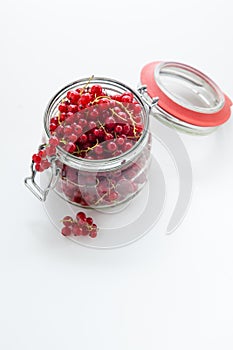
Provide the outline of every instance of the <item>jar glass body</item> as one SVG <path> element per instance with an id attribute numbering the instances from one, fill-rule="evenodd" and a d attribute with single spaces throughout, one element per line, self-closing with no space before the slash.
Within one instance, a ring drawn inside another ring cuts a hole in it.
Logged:
<path id="1" fill-rule="evenodd" d="M 88 82 L 90 87 L 98 83 L 109 95 L 116 94 L 122 94 L 129 91 L 133 96 L 135 101 L 141 108 L 141 118 L 144 128 L 140 138 L 133 144 L 131 149 L 119 155 L 112 158 L 96 160 L 97 159 L 79 158 L 74 156 L 65 151 L 61 147 L 57 147 L 57 154 L 55 162 L 59 175 L 55 186 L 54 191 L 65 200 L 76 205 L 89 208 L 101 208 L 113 206 L 124 203 L 134 197 L 143 187 L 147 180 L 147 175 L 150 163 L 151 137 L 149 130 L 149 112 L 138 93 L 120 82 L 114 80 L 102 78 L 95 78 L 89 82 L 88 79 L 82 79 L 72 83 L 61 90 L 52 98 L 47 107 L 44 115 L 45 143 L 50 136 L 49 125 L 50 121 L 58 112 L 58 106 L 65 98 L 68 91 L 83 88 Z"/>

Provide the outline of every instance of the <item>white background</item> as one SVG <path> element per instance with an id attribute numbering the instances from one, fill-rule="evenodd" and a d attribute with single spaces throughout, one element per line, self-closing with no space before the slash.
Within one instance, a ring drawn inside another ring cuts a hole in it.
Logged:
<path id="1" fill-rule="evenodd" d="M 194 178 L 194 193 L 189 211 L 182 225 L 170 237 L 164 233 L 173 207 L 173 187 L 171 183 L 174 173 L 164 152 L 158 152 L 158 160 L 163 169 L 168 188 L 168 199 L 162 218 L 150 233 L 132 245 L 114 250 L 103 251 L 84 248 L 63 238 L 50 223 L 40 203 L 24 188 L 23 180 L 29 173 L 29 162 L 40 141 L 43 111 L 50 97 L 68 82 L 93 74 L 115 78 L 135 87 L 139 79 L 139 72 L 144 64 L 158 59 L 180 61 L 194 66 L 211 76 L 229 96 L 233 97 L 233 50 L 232 0 L 151 1 L 49 1 L 9 0 L 1 3 L 1 76 L 1 206 L 0 259 L 0 348 L 5 350 L 74 349 L 123 350 L 220 349 L 229 350 L 233 348 L 233 231 L 232 211 L 233 180 L 233 120 L 229 122 L 213 135 L 204 138 L 182 136 L 192 163 Z M 174 193 L 177 193 L 178 183 L 174 181 Z"/>

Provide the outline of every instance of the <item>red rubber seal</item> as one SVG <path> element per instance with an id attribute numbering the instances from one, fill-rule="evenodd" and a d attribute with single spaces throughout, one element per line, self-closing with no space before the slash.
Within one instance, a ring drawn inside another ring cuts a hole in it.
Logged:
<path id="1" fill-rule="evenodd" d="M 180 120 L 193 125 L 204 127 L 212 127 L 220 125 L 224 123 L 229 119 L 231 115 L 231 111 L 232 101 L 224 94 L 223 94 L 225 101 L 223 107 L 218 112 L 207 114 L 191 110 L 180 105 L 175 102 L 164 93 L 159 87 L 154 78 L 154 72 L 157 65 L 161 63 L 160 61 L 150 63 L 143 67 L 141 74 L 141 81 L 142 85 L 146 85 L 148 94 L 152 97 L 159 97 L 158 106 L 165 111 Z"/>

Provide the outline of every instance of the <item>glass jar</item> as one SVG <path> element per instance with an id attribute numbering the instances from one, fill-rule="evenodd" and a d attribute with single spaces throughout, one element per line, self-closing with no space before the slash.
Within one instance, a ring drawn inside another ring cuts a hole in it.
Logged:
<path id="1" fill-rule="evenodd" d="M 50 128 L 50 120 L 60 113 L 58 109 L 61 102 L 65 100 L 68 92 L 83 88 L 88 85 L 89 90 L 93 86 L 100 85 L 109 96 L 115 94 L 121 95 L 125 93 L 131 93 L 134 103 L 126 103 L 123 107 L 130 111 L 135 106 L 140 109 L 140 118 L 143 128 L 140 138 L 136 141 L 127 136 L 127 140 L 131 141 L 131 148 L 116 156 L 104 159 L 90 159 L 95 150 L 90 149 L 82 158 L 69 153 L 61 147 L 57 145 L 56 154 L 51 157 L 51 173 L 48 187 L 43 189 L 36 183 L 35 178 L 37 171 L 32 163 L 32 176 L 26 179 L 25 183 L 40 200 L 45 201 L 50 189 L 52 189 L 61 197 L 65 200 L 75 205 L 90 208 L 102 208 L 114 206 L 126 202 L 135 196 L 143 187 L 147 180 L 147 174 L 150 162 L 151 137 L 149 131 L 149 108 L 143 101 L 141 96 L 129 87 L 115 80 L 103 78 L 94 78 L 92 79 L 81 79 L 68 85 L 58 92 L 50 101 L 46 109 L 44 117 L 44 123 L 45 135 L 43 140 L 46 145 L 51 135 Z M 98 111 L 106 116 L 112 115 L 112 108 L 104 106 L 104 110 Z M 77 112 L 79 120 L 85 117 L 85 110 Z M 88 113 L 95 109 L 96 111 L 96 105 L 88 107 Z M 105 141 L 100 144 L 104 145 L 110 141 Z M 90 131 L 85 129 L 87 134 Z M 126 122 L 130 124 L 130 119 Z M 133 121 L 130 126 L 134 126 Z M 123 125 L 126 121 L 122 121 Z"/>

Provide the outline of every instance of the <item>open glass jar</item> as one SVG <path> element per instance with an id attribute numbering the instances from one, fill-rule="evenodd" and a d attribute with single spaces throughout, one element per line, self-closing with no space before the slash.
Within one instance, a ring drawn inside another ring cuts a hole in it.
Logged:
<path id="1" fill-rule="evenodd" d="M 142 188 L 147 180 L 147 174 L 150 162 L 151 137 L 149 131 L 149 109 L 137 92 L 117 81 L 103 78 L 94 78 L 90 79 L 82 79 L 70 84 L 57 93 L 49 103 L 44 115 L 44 126 L 45 132 L 44 143 L 40 148 L 40 155 L 45 152 L 49 153 L 49 166 L 52 172 L 48 187 L 43 190 L 35 181 L 35 176 L 37 171 L 35 161 L 32 162 L 32 176 L 26 179 L 26 184 L 40 200 L 45 201 L 49 191 L 52 187 L 56 193 L 67 201 L 79 206 L 91 208 L 103 208 L 121 204 L 135 196 Z M 91 94 L 91 99 L 86 106 L 76 104 L 68 99 L 69 93 L 74 94 L 76 91 L 81 96 L 79 100 Z M 56 152 L 48 152 L 51 147 L 49 138 L 53 135 L 59 138 L 60 143 L 56 145 Z M 92 91 L 101 87 L 101 92 L 91 93 Z M 75 151 L 67 149 L 75 145 Z"/>

